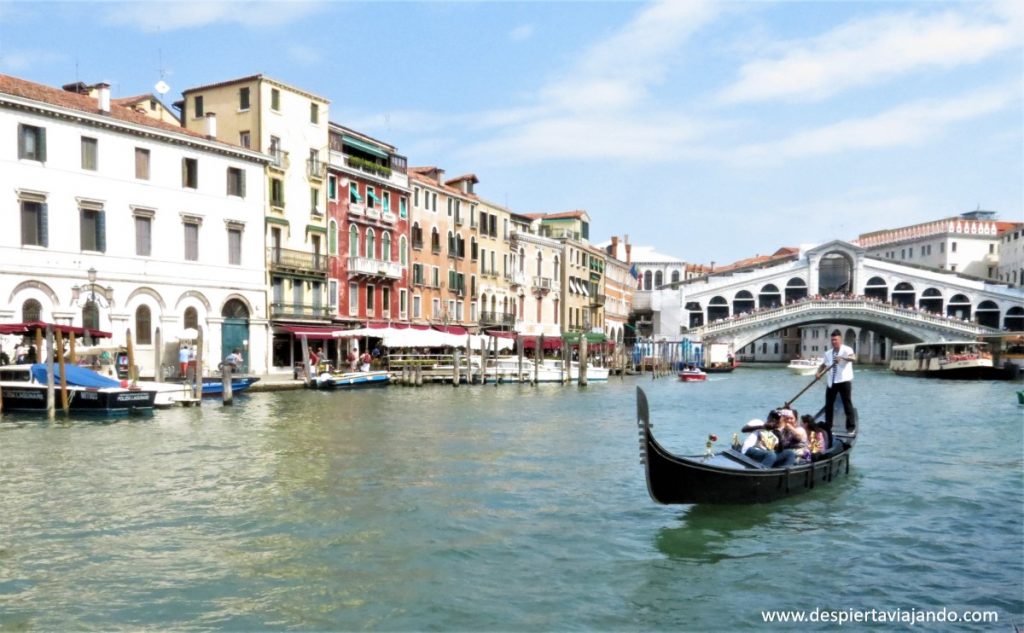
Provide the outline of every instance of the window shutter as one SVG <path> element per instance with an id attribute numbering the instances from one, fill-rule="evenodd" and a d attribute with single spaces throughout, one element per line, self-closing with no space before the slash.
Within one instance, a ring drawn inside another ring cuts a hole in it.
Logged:
<path id="1" fill-rule="evenodd" d="M 18 158 L 22 159 L 26 158 L 26 141 L 25 143 L 26 136 L 25 127 L 23 124 L 19 124 L 18 129 Z"/>
<path id="2" fill-rule="evenodd" d="M 39 238 L 40 244 L 44 247 L 48 247 L 48 203 L 40 203 L 39 230 Z"/>
<path id="3" fill-rule="evenodd" d="M 38 128 L 39 132 L 38 137 L 37 160 L 44 163 L 47 159 L 46 148 L 46 128 Z"/>
<path id="4" fill-rule="evenodd" d="M 100 252 L 106 252 L 105 227 L 105 211 L 99 211 L 97 219 L 97 250 Z"/>
<path id="5" fill-rule="evenodd" d="M 187 162 L 183 157 L 181 165 L 181 177 L 182 187 L 186 187 L 188 182 L 187 179 Z"/>
<path id="6" fill-rule="evenodd" d="M 239 194 L 243 199 L 246 195 L 245 186 L 245 178 L 246 174 L 244 170 L 240 169 L 239 188 Z"/>

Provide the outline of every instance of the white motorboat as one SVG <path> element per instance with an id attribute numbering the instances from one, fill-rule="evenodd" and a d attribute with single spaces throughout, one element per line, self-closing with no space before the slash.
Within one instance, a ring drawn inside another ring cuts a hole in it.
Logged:
<path id="1" fill-rule="evenodd" d="M 821 358 L 801 359 L 798 358 L 791 361 L 787 367 L 790 371 L 799 375 L 812 375 L 816 373 L 822 362 Z"/>

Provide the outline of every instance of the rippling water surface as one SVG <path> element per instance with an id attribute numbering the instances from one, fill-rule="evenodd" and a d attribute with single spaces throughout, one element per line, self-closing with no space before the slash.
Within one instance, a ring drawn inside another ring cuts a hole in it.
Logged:
<path id="1" fill-rule="evenodd" d="M 794 395 L 809 380 L 780 369 L 746 368 L 703 384 L 633 377 L 581 388 L 515 386 L 398 388 L 350 393 L 290 392 L 240 396 L 232 409 L 213 404 L 116 421 L 74 420 L 52 424 L 7 416 L 0 423 L 0 629 L 448 630 L 731 629 L 761 625 L 760 609 L 965 609 L 998 611 L 1002 631 L 1022 623 L 1024 584 L 1023 414 L 1013 394 L 1020 384 L 925 381 L 861 369 L 853 391 L 863 427 L 849 479 L 776 504 L 747 507 L 661 507 L 648 499 L 638 455 L 634 397 L 636 384 L 647 390 L 658 439 L 677 452 L 700 453 L 708 432 L 727 440 L 743 422 Z M 796 404 L 809 411 L 820 405 L 824 393 L 815 387 Z"/>

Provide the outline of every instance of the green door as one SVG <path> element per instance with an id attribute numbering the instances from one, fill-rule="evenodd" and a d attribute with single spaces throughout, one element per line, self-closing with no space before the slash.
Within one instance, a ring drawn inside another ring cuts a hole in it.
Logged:
<path id="1" fill-rule="evenodd" d="M 249 338 L 249 324 L 248 319 L 232 318 L 225 318 L 222 327 L 222 348 L 221 355 L 219 360 L 223 360 L 236 348 L 241 350 L 244 361 L 240 371 L 247 374 L 249 367 L 249 355 L 247 342 Z"/>

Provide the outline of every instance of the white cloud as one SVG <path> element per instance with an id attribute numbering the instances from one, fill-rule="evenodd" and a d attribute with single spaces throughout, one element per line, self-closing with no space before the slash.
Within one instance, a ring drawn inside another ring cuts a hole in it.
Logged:
<path id="1" fill-rule="evenodd" d="M 787 44 L 774 55 L 746 63 L 739 69 L 739 79 L 720 93 L 720 100 L 727 103 L 740 103 L 773 100 L 820 100 L 854 87 L 879 83 L 906 74 L 928 68 L 949 68 L 976 63 L 1013 48 L 1021 49 L 1020 21 L 1006 15 L 986 16 L 949 11 L 924 17 L 912 13 L 888 14 L 850 22 L 813 39 Z"/>
<path id="2" fill-rule="evenodd" d="M 836 123 L 797 133 L 779 141 L 742 146 L 725 154 L 729 159 L 744 162 L 771 162 L 783 159 L 817 156 L 851 151 L 917 144 L 941 135 L 950 125 L 1002 110 L 1020 99 L 1012 90 L 995 88 L 948 100 L 923 100 L 899 106 L 870 117 L 847 119 Z"/>
<path id="3" fill-rule="evenodd" d="M 112 24 L 133 26 L 147 32 L 167 31 L 201 27 L 221 23 L 238 24 L 252 28 L 282 25 L 305 17 L 322 9 L 322 3 L 299 0 L 281 2 L 245 1 L 195 1 L 168 3 L 163 5 L 164 10 L 158 10 L 162 3 L 150 2 L 118 3 L 110 6 L 106 14 L 106 21 Z"/>
<path id="4" fill-rule="evenodd" d="M 31 49 L 25 49 L 6 52 L 0 55 L 0 69 L 12 72 L 22 72 L 32 68 L 63 61 L 66 57 L 51 50 Z"/>
<path id="5" fill-rule="evenodd" d="M 535 30 L 534 24 L 525 24 L 516 27 L 509 32 L 508 39 L 515 42 L 524 41 L 532 37 Z"/>

